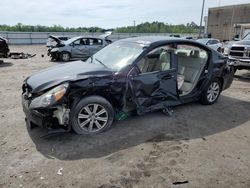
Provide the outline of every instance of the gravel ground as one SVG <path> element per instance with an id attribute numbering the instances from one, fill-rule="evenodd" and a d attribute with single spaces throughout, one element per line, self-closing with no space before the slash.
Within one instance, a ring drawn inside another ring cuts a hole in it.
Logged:
<path id="1" fill-rule="evenodd" d="M 73 133 L 61 134 L 40 138 L 46 131 L 38 128 L 27 132 L 21 105 L 21 86 L 24 79 L 29 75 L 42 69 L 57 64 L 49 62 L 45 46 L 10 46 L 11 51 L 20 51 L 37 54 L 35 58 L 20 60 L 4 59 L 5 63 L 0 66 L 0 96 L 1 100 L 0 107 L 0 187 L 81 187 L 86 188 L 97 187 L 102 188 L 135 187 L 160 187 L 178 187 L 182 188 L 191 187 L 219 187 L 232 188 L 241 187 L 250 188 L 250 72 L 246 70 L 238 71 L 231 88 L 224 92 L 217 103 L 211 106 L 203 106 L 198 103 L 187 104 L 175 108 L 173 116 L 169 117 L 160 112 L 153 113 L 116 122 L 110 131 L 94 136 L 80 136 Z M 172 184 L 179 181 L 183 184 Z M 44 54 L 44 59 L 40 56 Z"/>

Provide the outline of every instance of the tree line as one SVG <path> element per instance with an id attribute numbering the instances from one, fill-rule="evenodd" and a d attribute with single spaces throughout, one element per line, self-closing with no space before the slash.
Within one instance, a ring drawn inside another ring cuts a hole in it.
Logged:
<path id="1" fill-rule="evenodd" d="M 36 25 L 35 26 L 31 25 L 25 25 L 21 23 L 12 26 L 8 25 L 0 25 L 0 31 L 8 31 L 29 32 L 100 32 L 111 31 L 119 33 L 197 33 L 199 29 L 199 26 L 193 22 L 185 24 L 173 25 L 167 23 L 159 22 L 144 22 L 146 23 L 142 23 L 135 26 L 120 27 L 113 29 L 114 28 L 109 29 L 105 29 L 98 27 L 63 27 L 59 25 L 48 26 Z"/>
<path id="2" fill-rule="evenodd" d="M 198 27 L 194 22 L 188 23 L 186 25 L 182 24 L 177 25 L 173 25 L 161 22 L 156 22 L 148 23 L 150 22 L 146 22 L 135 26 L 130 26 L 117 28 L 115 31 L 121 33 L 134 33 L 132 32 L 141 33 L 197 33 L 199 29 L 199 25 Z"/>

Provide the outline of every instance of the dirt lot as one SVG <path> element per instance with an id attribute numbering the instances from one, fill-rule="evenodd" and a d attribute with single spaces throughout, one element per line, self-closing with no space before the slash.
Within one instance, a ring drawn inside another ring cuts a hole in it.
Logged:
<path id="1" fill-rule="evenodd" d="M 135 187 L 160 187 L 193 187 L 241 187 L 250 188 L 250 71 L 238 71 L 231 88 L 224 92 L 218 102 L 211 106 L 203 106 L 198 103 L 188 104 L 175 108 L 173 117 L 168 117 L 159 112 L 116 122 L 112 129 L 104 133 L 94 136 L 78 136 L 73 133 L 61 134 L 43 138 L 39 137 L 47 132 L 38 128 L 28 132 L 25 123 L 21 105 L 21 89 L 22 81 L 29 75 L 42 69 L 56 64 L 49 61 L 46 52 L 46 48 L 42 46 L 11 46 L 11 51 L 21 51 L 38 54 L 33 59 L 19 60 L 5 59 L 5 64 L 0 65 L 0 124 L 1 128 L 0 135 L 0 187 L 81 187 L 85 188 L 98 187 L 102 188 Z M 185 184 L 174 185 L 173 182 L 182 182 Z M 56 173 L 61 168 L 62 175 Z M 45 54 L 43 59 L 40 54 Z"/>

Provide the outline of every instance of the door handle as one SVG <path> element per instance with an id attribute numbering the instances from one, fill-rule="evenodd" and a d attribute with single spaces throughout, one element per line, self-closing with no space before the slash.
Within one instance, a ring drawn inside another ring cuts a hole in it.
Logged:
<path id="1" fill-rule="evenodd" d="M 164 79 L 170 79 L 174 78 L 174 75 L 169 74 L 162 77 Z"/>

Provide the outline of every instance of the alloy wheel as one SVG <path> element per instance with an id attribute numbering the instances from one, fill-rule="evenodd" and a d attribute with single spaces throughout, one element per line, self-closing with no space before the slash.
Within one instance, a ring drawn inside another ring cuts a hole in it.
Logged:
<path id="1" fill-rule="evenodd" d="M 215 82 L 211 83 L 208 89 L 207 94 L 207 100 L 211 103 L 215 101 L 218 97 L 220 92 L 220 87 L 219 83 Z"/>
<path id="2" fill-rule="evenodd" d="M 105 127 L 108 121 L 108 113 L 107 111 L 102 105 L 98 104 L 89 104 L 87 105 L 81 109 L 78 115 L 78 122 L 80 127 L 84 130 L 90 132 L 96 132 L 100 130 Z"/>
<path id="3" fill-rule="evenodd" d="M 62 53 L 62 60 L 65 61 L 69 61 L 69 57 L 70 58 L 68 53 Z"/>

